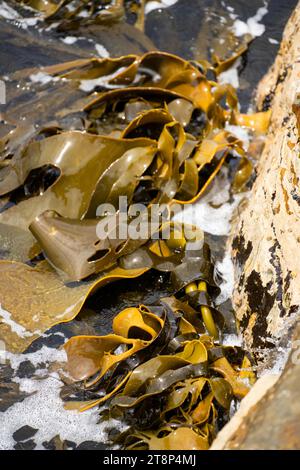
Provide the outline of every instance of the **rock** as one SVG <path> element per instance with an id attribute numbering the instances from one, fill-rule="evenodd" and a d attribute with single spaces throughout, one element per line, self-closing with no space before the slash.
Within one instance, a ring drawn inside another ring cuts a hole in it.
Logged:
<path id="1" fill-rule="evenodd" d="M 0 378 L 0 395 L 2 398 L 0 401 L 0 413 L 5 411 L 18 402 L 21 402 L 27 397 L 31 395 L 27 393 L 20 390 L 20 385 L 17 383 L 4 381 L 3 383 Z"/>
<path id="2" fill-rule="evenodd" d="M 72 449 L 72 450 L 76 448 L 76 443 L 72 441 L 66 440 L 62 440 L 59 435 L 55 435 L 52 439 L 48 441 L 44 441 L 42 444 L 46 450 L 67 450 Z"/>
<path id="3" fill-rule="evenodd" d="M 279 346 L 287 344 L 298 315 L 300 300 L 300 258 L 298 254 L 300 238 L 300 191 L 299 187 L 300 165 L 299 153 L 300 148 L 296 117 L 292 110 L 300 85 L 300 4 L 298 4 L 285 30 L 278 56 L 271 70 L 259 86 L 257 102 L 259 108 L 266 108 L 271 105 L 272 113 L 271 124 L 266 143 L 256 170 L 257 176 L 247 201 L 240 207 L 237 224 L 233 229 L 232 249 L 235 267 L 235 288 L 233 300 L 239 324 L 248 348 L 254 348 L 259 356 L 268 354 L 269 358 L 276 354 Z"/>
<path id="4" fill-rule="evenodd" d="M 300 259 L 298 255 L 300 238 L 300 192 L 299 188 L 300 160 L 299 123 L 293 111 L 299 114 L 299 108 L 294 106 L 300 90 L 300 2 L 296 8 L 286 27 L 278 56 L 273 66 L 258 88 L 257 101 L 258 109 L 266 109 L 271 106 L 272 112 L 271 124 L 266 143 L 256 170 L 257 176 L 248 199 L 239 210 L 238 220 L 233 228 L 232 247 L 235 270 L 235 287 L 233 301 L 241 331 L 247 347 L 254 352 L 258 359 L 265 359 L 265 366 L 283 359 L 285 348 L 291 346 L 291 352 L 283 372 L 275 384 L 260 398 L 255 387 L 250 395 L 256 395 L 256 403 L 247 408 L 242 401 L 241 414 L 221 432 L 213 446 L 224 449 L 254 450 L 269 450 L 300 449 L 300 406 L 299 395 L 300 367 L 300 320 L 299 315 L 300 293 Z"/>
<path id="5" fill-rule="evenodd" d="M 19 378 L 31 378 L 35 371 L 35 367 L 34 366 L 29 360 L 24 360 L 26 361 L 21 362 L 16 373 Z"/>
<path id="6" fill-rule="evenodd" d="M 14 447 L 15 450 L 31 450 L 35 449 L 36 445 L 36 444 L 32 439 L 25 442 L 18 442 Z"/>
<path id="7" fill-rule="evenodd" d="M 96 442 L 94 441 L 85 441 L 80 444 L 79 444 L 75 450 L 106 450 L 107 448 L 108 447 L 104 445 L 106 444 Z"/>
<path id="8" fill-rule="evenodd" d="M 31 426 L 25 425 L 14 432 L 12 437 L 16 442 L 23 441 L 24 441 L 32 437 L 37 433 L 38 429 L 32 428 Z"/>

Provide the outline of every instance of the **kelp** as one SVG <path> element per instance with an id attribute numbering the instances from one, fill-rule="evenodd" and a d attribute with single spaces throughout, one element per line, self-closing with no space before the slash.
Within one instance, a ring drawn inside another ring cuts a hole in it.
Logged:
<path id="1" fill-rule="evenodd" d="M 69 364 L 70 372 L 76 379 L 81 380 L 87 379 L 99 372 L 97 379 L 93 378 L 92 385 L 99 381 L 108 371 L 121 361 L 134 354 L 148 345 L 154 340 L 164 323 L 160 318 L 154 315 L 144 307 L 138 308 L 128 308 L 115 317 L 113 323 L 113 334 L 107 335 L 103 337 L 99 336 L 89 337 L 74 337 L 72 341 L 65 347 L 70 358 Z M 128 350 L 118 354 L 110 354 L 122 345 L 128 347 Z M 140 336 L 143 339 L 135 338 L 136 335 Z"/>
<path id="2" fill-rule="evenodd" d="M 78 24 L 92 23 L 109 24 L 122 20 L 127 12 L 132 15 L 135 15 L 135 26 L 139 29 L 144 30 L 145 12 L 144 8 L 148 0 L 102 0 L 97 2 L 89 0 L 16 0 L 16 2 L 30 7 L 38 11 L 44 18 L 45 22 L 53 22 L 61 21 L 64 28 L 64 23 L 71 24 L 75 27 Z"/>
<path id="3" fill-rule="evenodd" d="M 191 429 L 187 427 L 185 428 L 182 427 L 171 431 L 163 437 L 159 437 L 154 433 L 142 433 L 132 437 L 136 437 L 139 441 L 129 446 L 130 449 L 137 449 L 144 448 L 145 442 L 149 450 L 208 450 L 209 447 L 208 442 L 205 436 L 202 436 Z"/>
<path id="4" fill-rule="evenodd" d="M 235 113 L 232 118 L 232 123 L 238 125 L 247 127 L 259 134 L 264 134 L 267 132 L 269 125 L 271 113 L 270 110 L 265 112 L 260 112 L 249 115 L 244 114 L 240 113 Z"/>
<path id="5" fill-rule="evenodd" d="M 109 0 L 103 0 L 96 3 L 90 0 L 85 0 L 81 1 L 75 0 L 52 0 L 48 1 L 42 0 L 17 0 L 17 2 L 31 7 L 41 13 L 44 17 L 46 21 L 54 21 L 60 19 L 72 21 L 81 18 L 89 17 L 100 23 L 102 22 L 106 23 L 112 21 L 118 21 L 124 16 L 123 0 L 117 0 L 113 1 Z"/>
<path id="6" fill-rule="evenodd" d="M 88 295 L 92 294 L 97 289 L 110 282 L 124 278 L 130 279 L 141 275 L 150 268 L 143 268 L 130 270 L 115 267 L 95 279 L 75 284 L 65 284 L 47 262 L 43 261 L 34 267 L 18 262 L 1 260 L 0 265 L 0 280 L 1 314 L 2 320 L 0 324 L 0 337 L 4 339 L 8 350 L 14 352 L 22 352 L 36 339 L 41 336 L 44 332 L 56 324 L 72 320 L 80 311 Z"/>
<path id="7" fill-rule="evenodd" d="M 24 188 L 24 197 L 15 205 L 11 205 L 0 214 L 0 222 L 25 228 L 29 226 L 53 266 L 73 280 L 79 280 L 108 266 L 97 263 L 97 268 L 88 270 L 68 269 L 68 260 L 72 251 L 77 254 L 79 248 L 87 261 L 94 254 L 97 241 L 96 229 L 99 221 L 90 219 L 97 215 L 97 207 L 101 204 L 110 204 L 116 208 L 120 196 L 126 197 L 129 204 L 134 201 L 136 192 L 142 187 L 144 175 L 148 185 L 143 188 L 144 198 L 142 202 L 147 204 L 149 211 L 152 204 L 169 204 L 173 202 L 185 203 L 195 201 L 205 190 L 224 162 L 229 149 L 240 145 L 240 141 L 225 132 L 217 134 L 212 140 L 203 141 L 198 148 L 195 140 L 187 135 L 179 122 L 175 121 L 168 110 L 154 109 L 143 113 L 132 121 L 124 131 L 124 136 L 118 139 L 74 131 L 61 133 L 30 143 L 20 156 L 10 159 L 0 173 L 0 192 L 4 195 L 12 194 Z M 116 261 L 111 255 L 122 248 L 118 255 L 127 254 L 140 245 L 127 239 L 117 239 L 113 246 L 103 240 L 96 251 L 106 252 L 106 259 L 109 254 L 112 262 Z M 44 169 L 57 169 L 59 173 L 46 188 L 39 188 L 38 195 L 30 191 L 33 186 L 30 182 L 35 172 Z M 147 138 L 128 138 L 132 132 L 146 128 L 152 123 L 159 126 L 157 141 Z M 54 233 L 62 250 L 69 252 L 64 254 L 64 263 L 60 262 L 57 242 L 51 241 Z M 64 238 L 66 227 L 76 233 L 77 243 L 72 242 L 70 233 Z M 211 164 L 211 169 L 207 173 L 206 164 Z M 78 148 L 84 148 L 84 153 L 78 152 Z M 83 217 L 89 217 L 88 221 L 82 221 Z"/>
<path id="8" fill-rule="evenodd" d="M 145 88 L 144 93 L 149 96 L 157 90 L 157 96 L 163 89 L 177 94 L 191 101 L 197 107 L 208 113 L 212 111 L 223 97 L 227 97 L 227 103 L 235 109 L 237 105 L 237 99 L 233 88 L 229 85 L 219 85 L 214 81 L 207 79 L 204 71 L 190 62 L 168 53 L 152 51 L 142 56 L 129 55 L 114 59 L 109 58 L 99 59 L 94 58 L 69 62 L 56 66 L 45 67 L 44 72 L 57 78 L 74 81 L 84 90 L 90 91 L 97 87 L 112 89 L 105 99 L 101 92 L 88 108 L 104 103 L 104 100 L 109 102 L 116 101 L 117 96 L 123 95 L 120 89 L 130 98 L 134 97 L 135 88 Z M 123 91 L 126 87 L 127 92 Z"/>
<path id="9" fill-rule="evenodd" d="M 46 165 L 52 165 L 59 170 L 60 175 L 47 190 L 22 201 L 17 205 L 0 214 L 0 221 L 26 229 L 32 221 L 46 210 L 56 210 L 62 216 L 81 219 L 87 212 L 91 203 L 97 207 L 101 202 L 111 202 L 105 199 L 93 201 L 93 195 L 97 189 L 98 182 L 103 186 L 102 180 L 112 164 L 122 159 L 120 163 L 125 169 L 126 160 L 131 162 L 128 171 L 133 170 L 137 176 L 145 171 L 151 162 L 156 150 L 156 144 L 148 139 L 114 139 L 110 137 L 93 135 L 76 131 L 71 131 L 52 136 L 40 141 L 30 143 L 23 151 L 21 157 L 10 160 L 9 164 L 0 173 L 0 179 L 4 172 L 4 177 L 0 183 L 0 194 L 4 195 L 9 193 L 23 185 L 33 171 Z M 131 161 L 135 159 L 135 165 Z"/>
<path id="10" fill-rule="evenodd" d="M 6 224 L 0 224 L 0 260 L 4 260 L 17 261 L 23 263 L 28 262 L 38 256 L 40 252 L 40 246 L 36 243 L 34 241 L 30 233 L 24 230 L 17 227 Z"/>
<path id="11" fill-rule="evenodd" d="M 185 439 L 184 447 L 188 449 L 204 450 L 208 448 L 218 429 L 218 413 L 228 413 L 232 401 L 241 399 L 247 394 L 249 387 L 248 379 L 255 380 L 250 360 L 240 348 L 224 347 L 215 336 L 210 334 L 211 324 L 215 327 L 214 319 L 208 326 L 200 306 L 196 309 L 191 305 L 182 289 L 174 297 L 162 299 L 159 306 L 140 306 L 125 309 L 116 316 L 113 323 L 113 333 L 105 336 L 74 336 L 64 345 L 68 358 L 68 370 L 75 380 L 82 381 L 87 394 L 92 394 L 94 398 L 85 402 L 66 401 L 66 408 L 83 411 L 97 405 L 106 404 L 106 414 L 116 419 L 121 419 L 131 427 L 116 437 L 116 442 L 128 449 L 182 449 L 183 443 L 178 440 L 180 436 Z M 193 283 L 186 286 L 187 293 L 194 292 Z M 161 341 L 164 332 L 169 340 Z M 200 292 L 204 282 L 199 278 Z M 214 305 L 212 297 L 210 303 Z"/>
<path id="12" fill-rule="evenodd" d="M 0 238 L 1 242 L 0 281 L 1 316 L 0 333 L 10 351 L 21 352 L 53 325 L 73 320 L 81 310 L 87 298 L 98 289 L 116 280 L 136 278 L 151 269 L 169 274 L 173 295 L 162 299 L 158 305 L 135 305 L 120 312 L 114 319 L 112 332 L 107 335 L 74 336 L 65 345 L 70 373 L 83 389 L 87 400 L 81 402 L 67 401 L 68 409 L 84 410 L 97 405 L 105 405 L 107 414 L 128 423 L 130 429 L 116 439 L 125 448 L 182 449 L 182 441 L 188 449 L 207 449 L 223 421 L 228 415 L 231 403 L 244 397 L 255 378 L 249 357 L 240 349 L 221 346 L 225 320 L 214 302 L 219 292 L 209 246 L 201 229 L 172 221 L 176 206 L 194 202 L 203 195 L 224 165 L 236 170 L 232 180 L 232 191 L 243 191 L 252 172 L 251 159 L 240 140 L 226 126 L 239 124 L 249 128 L 249 132 L 260 134 L 266 130 L 269 114 L 244 115 L 240 113 L 236 93 L 232 86 L 218 84 L 217 75 L 229 67 L 239 54 L 225 63 L 216 58 L 213 66 L 203 63 L 193 63 L 167 53 L 149 52 L 142 56 L 130 55 L 113 59 L 82 59 L 41 69 L 53 80 L 48 114 L 40 117 L 38 129 L 28 118 L 28 125 L 19 124 L 16 117 L 23 105 L 17 102 L 15 110 L 6 110 L 4 115 L 12 129 L 0 141 Z M 115 13 L 92 2 L 81 2 L 77 10 L 67 8 L 75 2 L 42 2 L 29 2 L 33 8 L 41 9 L 48 20 L 74 21 L 83 12 L 89 11 L 88 19 L 112 18 Z M 20 73 L 24 81 L 38 71 L 31 70 Z M 161 210 L 154 226 L 152 218 L 156 204 Z M 140 235 L 136 238 L 129 230 L 122 232 L 123 226 L 135 228 Z M 75 92 L 60 102 L 60 98 L 64 90 Z M 127 208 L 121 210 L 120 197 L 126 198 Z"/>
<path id="13" fill-rule="evenodd" d="M 2 167 L 0 171 L 0 194 L 9 200 L 0 213 L 0 222 L 26 229 L 30 227 L 51 264 L 69 280 L 80 280 L 107 267 L 107 262 L 90 264 L 88 269 L 67 267 L 72 249 L 65 249 L 66 239 L 70 244 L 70 234 L 64 239 L 63 228 L 72 226 L 78 240 L 72 247 L 85 253 L 84 258 L 88 261 L 95 253 L 96 235 L 91 235 L 83 242 L 86 232 L 92 232 L 97 225 L 97 207 L 101 204 L 111 204 L 117 209 L 119 196 L 126 196 L 129 202 L 144 202 L 149 212 L 153 204 L 191 203 L 202 195 L 227 160 L 234 155 L 241 159 L 233 185 L 236 190 L 242 190 L 251 172 L 251 164 L 242 147 L 242 142 L 229 132 L 219 128 L 237 117 L 237 100 L 233 88 L 208 81 L 204 73 L 189 62 L 170 54 L 155 52 L 150 52 L 141 57 L 129 56 L 118 59 L 88 59 L 49 67 L 44 70 L 56 78 L 80 83 L 101 80 L 117 89 L 87 95 L 93 100 L 80 111 L 86 113 L 86 131 L 64 131 L 57 126 L 49 126 L 27 138 L 21 152 L 19 145 L 19 134 L 15 132 L 2 140 Z M 134 116 L 117 137 L 97 135 L 98 123 L 106 119 L 107 112 Z M 101 252 L 113 263 L 116 259 L 115 252 L 122 246 L 121 254 L 127 254 L 140 246 L 127 239 L 117 240 L 114 247 L 103 239 L 96 251 Z M 206 116 L 198 135 L 189 134 L 188 129 L 196 110 Z M 53 232 L 63 252 L 58 256 L 58 244 L 51 239 Z M 227 109 L 223 109 L 220 102 L 226 98 Z M 256 117 L 250 119 L 249 124 L 253 125 Z M 63 219 L 75 219 L 68 222 Z"/>
<path id="14" fill-rule="evenodd" d="M 202 249 L 200 245 L 196 250 L 191 250 L 188 244 L 181 250 L 170 248 L 164 240 L 159 241 L 167 248 L 164 252 L 153 250 L 153 246 L 156 242 L 151 240 L 147 242 L 140 252 L 134 252 L 133 259 L 124 255 L 117 259 L 111 265 L 94 276 L 90 276 L 81 282 L 68 282 L 58 275 L 47 261 L 38 259 L 33 267 L 27 263 L 31 260 L 27 258 L 24 252 L 22 262 L 12 261 L 22 239 L 26 241 L 27 232 L 20 233 L 12 227 L 11 234 L 17 234 L 20 238 L 15 238 L 16 245 L 7 252 L 3 252 L 3 258 L 0 262 L 0 289 L 1 307 L 6 314 L 0 326 L 1 337 L 5 338 L 7 348 L 15 352 L 23 351 L 37 338 L 54 325 L 72 320 L 80 311 L 87 297 L 100 288 L 111 282 L 121 279 L 128 279 L 140 276 L 151 268 L 161 271 L 173 271 L 185 259 L 196 257 L 200 255 Z M 203 239 L 203 232 L 197 228 L 193 234 L 199 242 Z M 81 258 L 77 261 L 78 251 L 73 259 L 77 266 Z M 18 300 L 15 295 L 16 290 L 18 294 Z M 182 224 L 176 224 L 178 228 Z M 5 226 L 7 231 L 9 226 Z M 91 266 L 95 266 L 92 261 Z"/>

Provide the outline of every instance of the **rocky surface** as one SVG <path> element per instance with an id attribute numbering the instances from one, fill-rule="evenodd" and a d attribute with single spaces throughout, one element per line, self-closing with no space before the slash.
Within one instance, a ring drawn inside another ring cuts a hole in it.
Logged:
<path id="1" fill-rule="evenodd" d="M 254 348 L 261 356 L 270 351 L 276 356 L 279 346 L 286 346 L 291 331 L 299 314 L 300 292 L 300 258 L 297 254 L 300 240 L 300 194 L 299 185 L 300 165 L 299 152 L 300 148 L 296 117 L 293 111 L 293 106 L 300 90 L 300 3 L 287 24 L 278 56 L 271 70 L 259 86 L 257 102 L 260 109 L 266 109 L 271 105 L 272 113 L 271 124 L 266 144 L 256 170 L 257 176 L 248 199 L 240 210 L 237 225 L 233 229 L 234 234 L 232 244 L 235 267 L 235 284 L 234 303 L 240 327 L 245 339 L 247 347 Z"/>
<path id="2" fill-rule="evenodd" d="M 265 109 L 271 106 L 272 112 L 271 126 L 266 144 L 257 168 L 257 175 L 248 200 L 240 209 L 237 224 L 233 229 L 232 247 L 235 267 L 235 280 L 234 303 L 239 323 L 248 348 L 254 350 L 258 358 L 264 358 L 268 365 L 281 358 L 286 347 L 291 350 L 287 363 L 281 376 L 270 389 L 266 383 L 263 397 L 261 387 L 252 389 L 249 407 L 243 401 L 234 423 L 229 423 L 221 433 L 213 445 L 214 449 L 266 449 L 271 450 L 300 449 L 300 406 L 298 389 L 300 377 L 300 325 L 299 321 L 300 281 L 300 259 L 298 252 L 300 237 L 300 202 L 299 179 L 300 171 L 298 123 L 294 112 L 300 90 L 300 2 L 287 24 L 278 56 L 273 66 L 258 88 L 257 100 L 258 108 Z"/>

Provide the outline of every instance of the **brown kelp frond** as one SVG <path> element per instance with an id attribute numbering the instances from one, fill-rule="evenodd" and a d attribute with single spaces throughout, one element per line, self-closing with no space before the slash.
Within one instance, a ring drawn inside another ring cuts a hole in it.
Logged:
<path id="1" fill-rule="evenodd" d="M 128 279 L 140 276 L 151 268 L 165 272 L 175 271 L 180 264 L 190 259 L 200 260 L 203 256 L 203 231 L 191 226 L 193 241 L 187 227 L 177 223 L 168 223 L 161 226 L 156 240 L 149 240 L 139 249 L 131 248 L 132 253 L 127 254 L 121 248 L 120 253 L 110 254 L 109 261 L 101 261 L 101 257 L 97 260 L 93 261 L 90 256 L 89 239 L 86 235 L 94 236 L 90 228 L 95 226 L 89 221 L 85 224 L 79 226 L 78 231 L 69 231 L 68 222 L 73 230 L 75 226 L 71 221 L 63 221 L 67 229 L 58 231 L 55 238 L 56 230 L 50 223 L 49 234 L 46 244 L 46 254 L 58 271 L 64 267 L 70 274 L 86 272 L 92 273 L 99 271 L 96 276 L 90 276 L 84 281 L 71 283 L 64 281 L 46 261 L 40 261 L 33 267 L 21 262 L 12 261 L 22 241 L 27 242 L 27 232 L 15 231 L 14 227 L 5 226 L 10 234 L 16 233 L 19 237 L 15 239 L 19 244 L 6 253 L 7 259 L 0 261 L 0 285 L 1 305 L 19 326 L 18 330 L 12 329 L 4 322 L 0 324 L 1 336 L 6 337 L 6 343 L 12 351 L 22 351 L 35 339 L 48 329 L 56 324 L 72 320 L 79 312 L 87 297 L 97 289 L 113 281 L 121 279 Z M 172 245 L 169 240 L 159 239 L 159 233 L 168 229 L 171 234 L 175 227 L 177 231 L 185 229 L 189 238 L 188 242 L 183 243 L 181 248 Z M 132 245 L 141 244 L 141 240 L 134 240 Z M 29 245 L 23 255 L 23 261 L 28 251 Z M 192 249 L 191 244 L 196 244 L 196 249 Z M 14 296 L 17 290 L 19 299 Z M 102 269 L 98 269 L 100 261 Z M 67 241 L 61 237 L 68 237 Z M 93 246 L 97 254 L 97 247 Z M 62 222 L 60 217 L 57 222 Z M 69 247 L 68 240 L 72 243 Z"/>
<path id="2" fill-rule="evenodd" d="M 175 449 L 204 450 L 208 448 L 222 421 L 221 417 L 229 413 L 231 403 L 244 397 L 255 377 L 251 367 L 251 361 L 240 348 L 223 346 L 220 340 L 222 333 L 221 315 L 216 313 L 212 291 L 203 290 L 205 276 L 198 273 L 198 279 L 188 284 L 173 297 L 162 299 L 160 305 L 147 307 L 143 305 L 125 309 L 116 316 L 113 323 L 113 333 L 105 336 L 74 336 L 64 345 L 68 356 L 69 371 L 75 380 L 83 381 L 85 389 L 92 393 L 94 398 L 85 402 L 66 401 L 66 408 L 83 411 L 99 404 L 106 404 L 105 413 L 114 418 L 121 419 L 130 426 L 127 431 L 117 436 L 116 442 L 129 449 Z M 206 293 L 206 297 L 198 297 L 196 302 L 192 295 L 194 292 Z M 184 443 L 179 440 L 186 436 Z"/>
<path id="3" fill-rule="evenodd" d="M 149 0 L 100 0 L 96 1 L 90 0 L 15 0 L 19 4 L 29 6 L 40 14 L 46 22 L 55 22 L 59 21 L 66 25 L 71 23 L 74 27 L 78 24 L 88 24 L 92 23 L 109 24 L 122 20 L 127 13 L 135 18 L 135 26 L 142 31 L 144 30 L 145 16 L 145 5 Z"/>
<path id="4" fill-rule="evenodd" d="M 218 85 L 216 69 L 215 80 L 207 77 L 208 66 L 193 63 L 168 53 L 150 52 L 142 56 L 130 55 L 114 59 L 84 59 L 43 68 L 43 72 L 49 76 L 49 93 L 37 91 L 37 97 L 44 105 L 45 113 L 29 111 L 27 125 L 18 121 L 24 103 L 17 100 L 5 109 L 4 116 L 13 129 L 0 140 L 0 237 L 3 244 L 0 266 L 2 274 L 0 285 L 1 306 L 21 328 L 12 330 L 8 323 L 1 323 L 0 328 L 7 337 L 7 347 L 15 351 L 22 350 L 47 329 L 57 323 L 68 321 L 76 316 L 89 294 L 99 287 L 116 279 L 133 278 L 152 268 L 170 273 L 176 290 L 197 279 L 202 279 L 195 292 L 187 293 L 194 307 L 200 310 L 205 328 L 216 340 L 219 334 L 214 325 L 218 316 L 205 290 L 214 285 L 211 261 L 207 257 L 202 232 L 171 221 L 173 207 L 194 201 L 202 195 L 225 164 L 237 170 L 232 186 L 235 191 L 243 191 L 251 173 L 251 161 L 241 141 L 227 128 L 227 124 L 249 126 L 251 132 L 264 132 L 270 114 L 240 115 L 235 90 L 229 85 Z M 151 223 L 156 204 L 162 209 L 155 225 Z M 23 81 L 38 70 L 17 72 Z M 129 230 L 121 232 L 124 224 L 140 232 L 138 238 Z M 181 325 L 188 331 L 193 330 L 188 320 L 182 318 Z M 128 205 L 124 213 L 119 206 L 122 196 Z M 192 251 L 190 245 L 196 242 L 199 246 Z M 37 294 L 29 301 L 33 289 Z M 20 294 L 15 301 L 16 290 Z"/>
<path id="5" fill-rule="evenodd" d="M 12 78 L 36 86 L 35 101 L 40 105 L 29 110 L 18 91 L 12 104 L 6 107 L 3 116 L 11 131 L 0 140 L 0 293 L 2 318 L 0 336 L 4 337 L 7 349 L 14 352 L 24 351 L 32 342 L 53 326 L 74 319 L 80 312 L 88 297 L 98 289 L 116 280 L 134 279 L 153 269 L 168 277 L 170 293 L 151 305 L 134 304 L 114 316 L 111 333 L 72 336 L 65 345 L 68 361 L 68 372 L 87 397 L 86 401 L 75 402 L 74 397 L 66 402 L 66 407 L 83 411 L 98 405 L 105 405 L 102 416 L 120 419 L 130 427 L 113 441 L 128 449 L 183 450 L 207 450 L 219 429 L 229 417 L 231 405 L 245 396 L 255 379 L 251 359 L 240 347 L 230 347 L 222 344 L 226 322 L 215 301 L 219 292 L 209 245 L 203 232 L 199 228 L 175 221 L 176 209 L 194 202 L 204 194 L 223 167 L 227 166 L 232 192 L 245 190 L 252 171 L 252 158 L 243 143 L 234 133 L 235 126 L 247 127 L 249 134 L 261 136 L 267 130 L 270 113 L 241 114 L 236 92 L 232 86 L 218 83 L 218 75 L 228 69 L 246 49 L 242 48 L 225 62 L 214 56 L 212 66 L 206 62 L 190 62 L 174 55 L 157 51 L 111 59 L 88 58 L 46 67 L 41 70 L 47 78 L 47 88 L 36 84 L 37 69 L 16 72 Z M 82 18 L 86 21 L 107 22 L 117 21 L 129 8 L 136 8 L 136 26 L 143 29 L 145 1 L 136 7 L 136 2 L 46 1 L 21 2 L 40 11 L 47 22 L 58 21 L 62 30 Z M 26 106 L 27 125 L 20 119 Z"/>
<path id="6" fill-rule="evenodd" d="M 84 18 L 98 22 L 108 23 L 112 21 L 119 21 L 124 15 L 124 0 L 103 0 L 95 2 L 91 0 L 15 0 L 19 3 L 30 7 L 38 11 L 43 16 L 46 21 L 62 20 L 69 21 L 75 21 Z"/>

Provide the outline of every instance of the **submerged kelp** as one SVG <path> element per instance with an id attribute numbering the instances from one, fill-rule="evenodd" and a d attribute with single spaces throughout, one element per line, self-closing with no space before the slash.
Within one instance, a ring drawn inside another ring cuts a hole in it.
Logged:
<path id="1" fill-rule="evenodd" d="M 0 216 L 0 221 L 14 237 L 15 227 L 24 229 L 22 255 L 15 248 L 3 254 L 1 292 L 2 306 L 25 331 L 20 335 L 13 330 L 7 335 L 8 348 L 20 350 L 53 324 L 69 320 L 75 316 L 90 292 L 113 279 L 139 275 L 152 267 L 170 272 L 182 262 L 188 252 L 184 229 L 171 224 L 169 238 L 162 246 L 148 240 L 154 237 L 160 239 L 164 223 L 170 220 L 174 204 L 184 204 L 195 201 L 202 194 L 224 164 L 234 159 L 238 160 L 236 177 L 233 183 L 235 190 L 242 190 L 251 173 L 251 165 L 241 141 L 226 129 L 226 125 L 241 122 L 256 132 L 263 132 L 267 125 L 268 113 L 249 116 L 240 115 L 234 89 L 229 85 L 218 85 L 217 81 L 208 79 L 206 74 L 215 70 L 207 64 L 194 64 L 172 55 L 153 51 L 141 57 L 129 56 L 118 59 L 90 59 L 61 64 L 43 69 L 45 73 L 58 83 L 76 90 L 74 103 L 64 110 L 53 100 L 53 111 L 56 124 L 41 121 L 41 127 L 37 131 L 30 122 L 26 128 L 16 121 L 15 113 L 20 111 L 17 100 L 6 112 L 7 123 L 14 123 L 15 128 L 1 139 L 0 193 L 3 201 Z M 124 216 L 119 207 L 120 197 L 125 197 L 129 207 L 125 215 L 125 223 L 135 226 L 143 223 L 149 230 L 137 239 L 116 230 L 124 223 Z M 28 298 L 34 276 L 38 278 L 39 294 L 28 309 L 21 297 Z M 157 204 L 167 206 L 166 214 L 158 219 L 154 229 L 151 225 L 152 209 Z M 65 130 L 67 115 L 73 116 L 71 122 L 74 127 L 74 116 L 80 119 L 80 129 Z M 20 305 L 13 302 L 11 294 L 20 283 Z M 63 297 L 64 301 L 46 301 L 50 291 Z M 142 213 L 131 211 L 131 204 L 142 204 L 145 209 Z M 109 130 L 108 135 L 101 135 L 107 122 Z M 11 328 L 3 323 L 1 327 L 6 333 Z M 104 203 L 105 213 L 96 212 Z M 40 257 L 42 251 L 50 265 Z M 32 268 L 26 265 L 34 259 Z M 32 239 L 28 233 L 28 227 L 33 235 Z"/>
<path id="2" fill-rule="evenodd" d="M 109 24 L 113 22 L 119 21 L 124 17 L 127 12 L 135 17 L 136 26 L 142 29 L 144 26 L 144 7 L 148 0 L 134 1 L 136 0 L 101 0 L 96 2 L 91 0 L 16 0 L 16 3 L 30 7 L 40 12 L 47 22 L 62 20 L 66 22 L 78 23 L 88 23 L 93 22 L 105 24 Z"/>
<path id="3" fill-rule="evenodd" d="M 140 30 L 144 32 L 147 3 L 151 0 L 100 0 L 96 2 L 92 0 L 13 0 L 17 7 L 20 7 L 25 9 L 30 8 L 37 12 L 46 25 L 53 24 L 61 31 L 66 31 L 75 30 L 83 26 L 94 25 L 103 25 L 110 26 L 120 22 L 125 19 L 128 23 L 133 25 Z M 161 0 L 159 0 L 155 3 L 165 6 Z"/>

